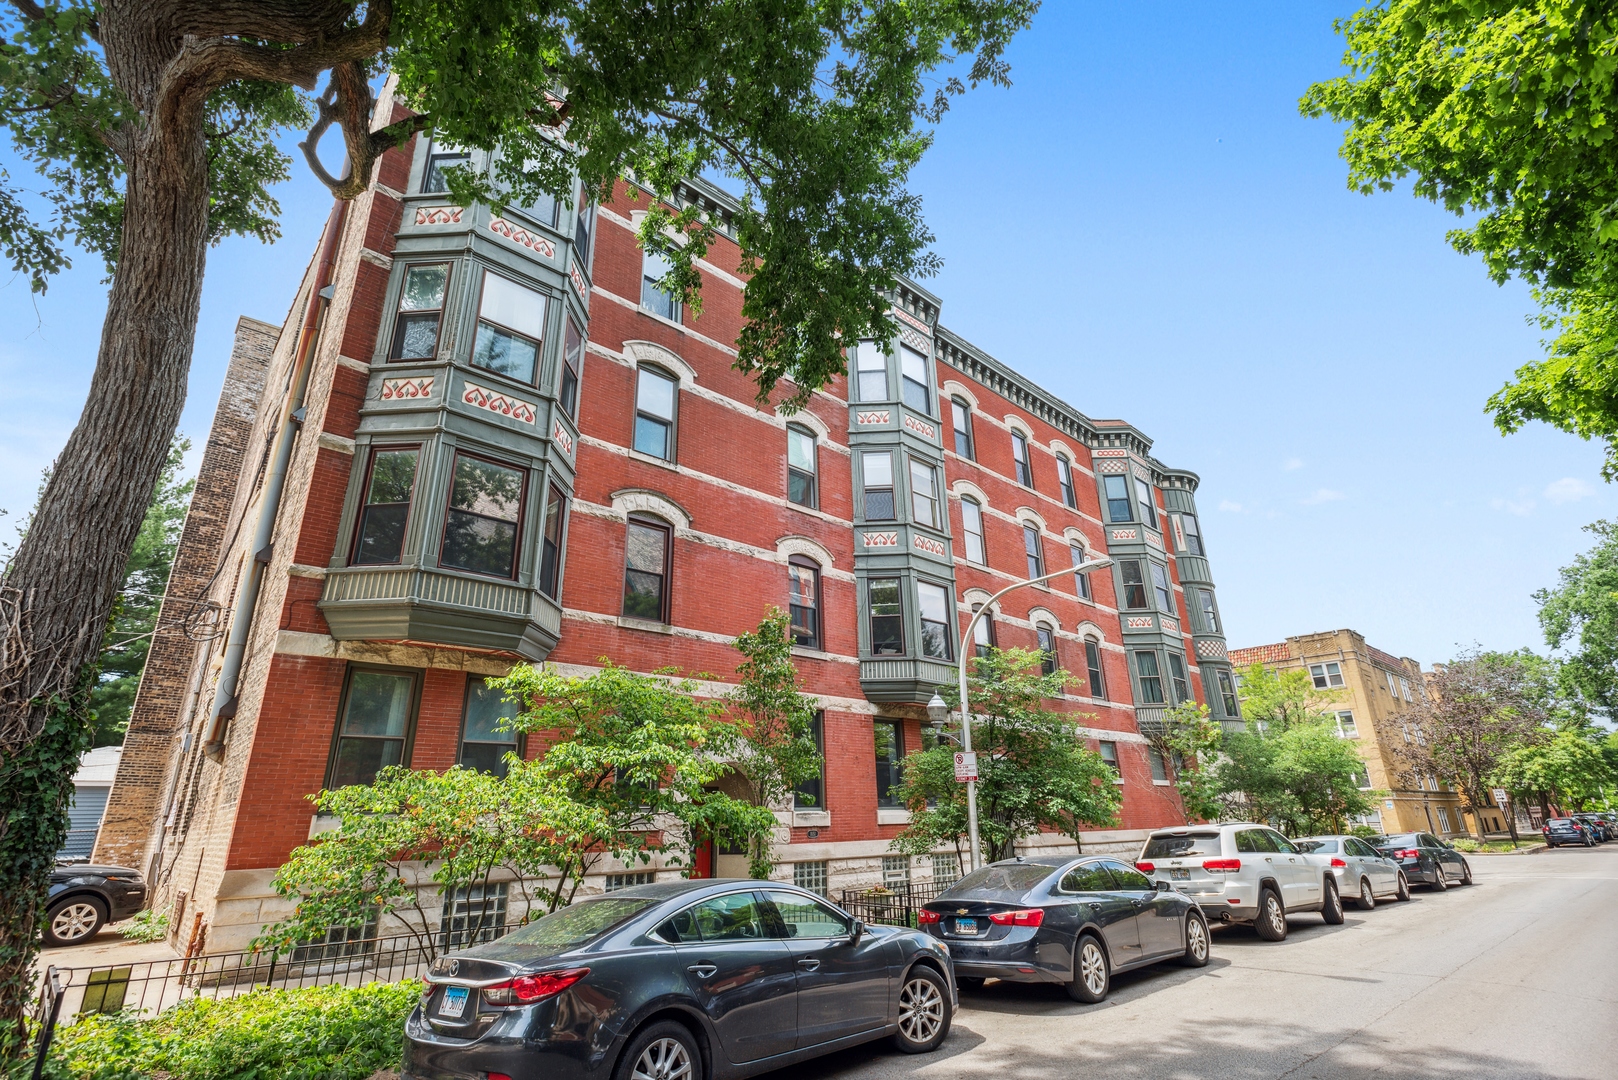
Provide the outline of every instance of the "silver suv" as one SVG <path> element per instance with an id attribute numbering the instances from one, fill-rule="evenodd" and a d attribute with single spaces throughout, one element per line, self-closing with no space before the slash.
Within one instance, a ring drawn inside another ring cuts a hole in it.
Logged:
<path id="1" fill-rule="evenodd" d="M 1136 865 L 1141 871 L 1195 900 L 1210 920 L 1253 925 L 1259 937 L 1274 941 L 1285 939 L 1288 914 L 1319 911 L 1328 925 L 1344 922 L 1343 904 L 1327 858 L 1306 853 L 1273 829 L 1257 823 L 1226 823 L 1214 825 L 1195 825 L 1157 830 L 1148 836 Z"/>

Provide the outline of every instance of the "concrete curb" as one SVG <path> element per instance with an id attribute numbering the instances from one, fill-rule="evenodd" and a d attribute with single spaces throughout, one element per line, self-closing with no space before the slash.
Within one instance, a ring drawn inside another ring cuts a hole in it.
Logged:
<path id="1" fill-rule="evenodd" d="M 1534 843 L 1514 851 L 1494 852 L 1485 852 L 1481 851 L 1464 853 L 1467 858 L 1482 857 L 1515 856 L 1528 855 L 1549 850 L 1544 843 Z"/>

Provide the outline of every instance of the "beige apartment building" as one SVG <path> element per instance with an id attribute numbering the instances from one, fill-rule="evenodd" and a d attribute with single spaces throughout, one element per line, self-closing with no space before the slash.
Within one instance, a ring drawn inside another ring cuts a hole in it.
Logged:
<path id="1" fill-rule="evenodd" d="M 1230 650 L 1229 657 L 1237 672 L 1255 663 L 1279 670 L 1307 670 L 1318 690 L 1338 695 L 1332 707 L 1341 737 L 1353 740 L 1365 765 L 1360 780 L 1362 788 L 1382 792 L 1376 809 L 1358 821 L 1382 832 L 1426 831 L 1444 837 L 1467 834 L 1462 797 L 1434 776 L 1400 778 L 1397 760 L 1385 740 L 1414 737 L 1394 718 L 1427 693 L 1419 661 L 1395 656 L 1372 646 L 1356 630 L 1340 630 L 1288 637 L 1284 642 Z M 1504 828 L 1504 822 L 1491 822 L 1485 812 L 1485 827 Z"/>

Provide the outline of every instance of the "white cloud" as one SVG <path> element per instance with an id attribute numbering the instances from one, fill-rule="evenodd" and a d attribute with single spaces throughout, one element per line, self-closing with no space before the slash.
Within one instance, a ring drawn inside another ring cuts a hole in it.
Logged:
<path id="1" fill-rule="evenodd" d="M 1553 504 L 1562 504 L 1579 500 L 1594 495 L 1594 488 L 1586 482 L 1576 478 L 1566 477 L 1553 482 L 1543 491 L 1543 497 Z"/>
<path id="2" fill-rule="evenodd" d="M 1535 503 L 1532 499 L 1511 500 L 1500 498 L 1490 499 L 1490 508 L 1500 510 L 1519 516 L 1525 516 L 1533 510 Z"/>
<path id="3" fill-rule="evenodd" d="M 1326 488 L 1320 488 L 1311 495 L 1301 500 L 1302 505 L 1316 505 L 1347 499 L 1346 495 L 1342 492 Z"/>
<path id="4" fill-rule="evenodd" d="M 1286 471 L 1294 471 L 1302 468 L 1305 463 L 1301 458 L 1294 457 L 1286 459 L 1283 463 L 1282 468 Z"/>
<path id="5" fill-rule="evenodd" d="M 1243 508 L 1240 503 L 1227 499 L 1223 499 L 1218 505 L 1219 511 L 1238 513 L 1242 512 Z"/>

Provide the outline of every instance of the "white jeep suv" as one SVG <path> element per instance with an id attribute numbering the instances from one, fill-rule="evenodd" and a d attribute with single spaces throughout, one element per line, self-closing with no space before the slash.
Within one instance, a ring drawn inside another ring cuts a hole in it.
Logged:
<path id="1" fill-rule="evenodd" d="M 1307 854 L 1270 827 L 1254 823 L 1225 823 L 1160 829 L 1149 834 L 1136 865 L 1144 873 L 1196 901 L 1210 920 L 1253 925 L 1261 939 L 1277 941 L 1286 938 L 1288 914 L 1319 911 L 1327 924 L 1341 924 L 1345 911 L 1327 858 Z"/>

